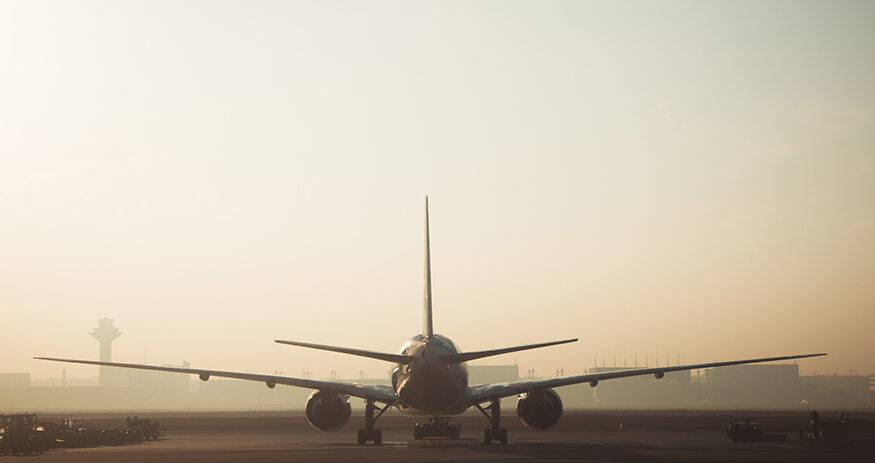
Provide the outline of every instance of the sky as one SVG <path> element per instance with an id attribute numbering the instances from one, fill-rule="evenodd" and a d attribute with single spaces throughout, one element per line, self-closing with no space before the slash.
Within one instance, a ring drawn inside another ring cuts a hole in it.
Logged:
<path id="1" fill-rule="evenodd" d="M 97 359 L 98 343 L 87 334 L 107 315 L 124 334 L 113 343 L 113 360 L 271 373 L 382 377 L 392 368 L 384 362 L 275 344 L 277 338 L 394 352 L 421 328 L 423 264 L 423 197 L 430 195 L 434 328 L 468 351 L 578 337 L 577 343 L 481 360 L 475 364 L 519 364 L 521 373 L 581 373 L 594 364 L 694 363 L 823 351 L 829 356 L 798 361 L 801 373 L 875 373 L 875 58 L 875 3 L 869 1 L 517 2 L 20 1 L 0 0 L 0 310 L 5 328 L 2 372 L 30 372 L 33 377 L 96 377 L 98 368 L 36 361 L 34 355 Z"/>

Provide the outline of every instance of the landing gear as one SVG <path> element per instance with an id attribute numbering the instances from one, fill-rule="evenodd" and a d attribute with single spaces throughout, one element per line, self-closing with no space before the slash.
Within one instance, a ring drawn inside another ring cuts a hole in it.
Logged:
<path id="1" fill-rule="evenodd" d="M 377 429 L 372 430 L 362 429 L 358 429 L 357 444 L 360 445 L 365 445 L 369 442 L 371 442 L 375 445 L 382 445 L 382 437 L 381 430 Z"/>
<path id="2" fill-rule="evenodd" d="M 493 399 L 485 409 L 478 404 L 474 404 L 476 408 L 487 417 L 491 425 L 491 429 L 485 429 L 483 443 L 489 445 L 494 441 L 498 441 L 502 444 L 507 444 L 507 428 L 500 428 L 500 420 L 501 416 L 500 405 L 500 399 Z"/>
<path id="3" fill-rule="evenodd" d="M 435 416 L 431 416 L 428 423 L 422 424 L 417 423 L 414 428 L 414 439 L 420 439 L 439 438 L 460 439 L 461 423 L 451 423 L 447 417 Z"/>
<path id="4" fill-rule="evenodd" d="M 496 431 L 492 429 L 484 429 L 484 444 L 488 445 L 492 443 L 492 441 L 497 441 L 503 444 L 507 444 L 507 428 L 503 428 Z"/>
<path id="5" fill-rule="evenodd" d="M 357 442 L 358 445 L 365 445 L 369 442 L 371 442 L 375 445 L 382 445 L 382 434 L 380 429 L 374 429 L 375 422 L 392 404 L 388 402 L 385 407 L 381 408 L 375 405 L 373 400 L 367 399 L 365 410 L 365 423 L 366 429 L 358 429 Z M 379 410 L 379 413 L 375 415 L 375 411 Z"/>

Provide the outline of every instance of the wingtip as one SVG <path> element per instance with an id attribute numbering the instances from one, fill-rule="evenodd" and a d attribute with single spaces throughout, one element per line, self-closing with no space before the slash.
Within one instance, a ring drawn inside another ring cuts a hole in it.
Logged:
<path id="1" fill-rule="evenodd" d="M 810 353 L 808 354 L 800 354 L 793 357 L 797 358 L 810 358 L 829 355 L 826 353 Z"/>

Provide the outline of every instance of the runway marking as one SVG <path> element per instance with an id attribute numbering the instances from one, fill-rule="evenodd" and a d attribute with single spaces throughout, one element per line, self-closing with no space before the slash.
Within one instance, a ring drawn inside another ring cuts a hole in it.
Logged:
<path id="1" fill-rule="evenodd" d="M 631 441 L 634 443 L 638 443 L 647 445 L 663 447 L 667 447 L 667 444 L 662 443 L 658 442 L 639 440 L 635 441 Z"/>
<path id="2" fill-rule="evenodd" d="M 790 445 L 786 444 L 768 443 L 766 444 L 768 445 L 781 448 L 792 448 L 790 449 L 797 448 L 797 447 Z"/>
<path id="3" fill-rule="evenodd" d="M 410 447 L 408 443 L 404 442 L 383 442 L 382 445 L 383 447 L 400 448 L 406 448 Z"/>

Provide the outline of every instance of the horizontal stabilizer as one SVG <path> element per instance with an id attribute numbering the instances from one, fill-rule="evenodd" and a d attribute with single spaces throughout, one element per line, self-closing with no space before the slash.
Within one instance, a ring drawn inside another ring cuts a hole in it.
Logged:
<path id="1" fill-rule="evenodd" d="M 406 364 L 413 361 L 413 357 L 405 355 L 376 352 L 358 349 L 308 343 L 284 340 L 275 340 L 276 343 L 336 352 L 371 358 L 391 362 L 402 364 Z"/>
<path id="2" fill-rule="evenodd" d="M 573 342 L 577 342 L 578 338 L 542 343 L 511 347 L 484 351 L 468 352 L 453 354 L 441 355 L 441 359 L 448 364 L 455 364 L 481 358 L 493 356 L 507 353 L 538 348 Z"/>

